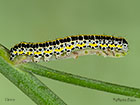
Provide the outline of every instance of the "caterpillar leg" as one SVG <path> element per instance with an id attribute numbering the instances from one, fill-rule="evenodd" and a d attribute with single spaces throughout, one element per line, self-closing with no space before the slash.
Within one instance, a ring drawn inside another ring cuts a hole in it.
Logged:
<path id="1" fill-rule="evenodd" d="M 60 58 L 61 53 L 60 52 L 56 52 L 55 55 L 56 60 L 57 59 Z"/>
<path id="2" fill-rule="evenodd" d="M 33 58 L 34 63 L 35 62 L 39 62 L 41 58 L 41 56 L 37 55 L 36 54 Z"/>
<path id="3" fill-rule="evenodd" d="M 46 62 L 48 62 L 52 56 L 52 53 L 46 53 L 44 56 L 43 60 Z"/>
<path id="4" fill-rule="evenodd" d="M 73 52 L 73 56 L 74 54 L 73 58 L 76 59 L 78 58 L 78 52 Z"/>
<path id="5" fill-rule="evenodd" d="M 45 56 L 44 57 L 44 61 L 47 62 L 49 61 L 49 58 Z"/>
<path id="6" fill-rule="evenodd" d="M 110 50 L 111 49 L 106 49 L 108 50 L 103 51 L 106 57 L 107 56 L 113 56 L 111 57 L 115 56 L 115 52 Z"/>

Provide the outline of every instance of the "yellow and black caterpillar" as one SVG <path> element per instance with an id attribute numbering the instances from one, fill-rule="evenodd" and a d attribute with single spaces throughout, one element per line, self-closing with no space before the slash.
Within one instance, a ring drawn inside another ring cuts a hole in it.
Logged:
<path id="1" fill-rule="evenodd" d="M 115 52 L 126 53 L 128 50 L 128 43 L 124 38 L 120 37 L 116 37 L 108 35 L 76 35 L 74 36 L 70 36 L 63 38 L 58 39 L 50 41 L 48 41 L 40 43 L 22 42 L 16 45 L 12 48 L 11 47 L 10 54 L 11 54 L 10 59 L 13 60 L 14 60 L 15 57 L 19 55 L 23 55 L 32 56 L 36 62 L 39 61 L 40 58 L 43 58 L 45 62 L 46 61 L 50 61 L 49 60 L 52 56 L 53 55 L 57 58 L 62 54 L 66 53 L 68 56 L 74 49 L 74 51 L 79 49 L 89 49 L 87 48 L 94 49 L 99 49 L 105 51 L 111 51 Z"/>

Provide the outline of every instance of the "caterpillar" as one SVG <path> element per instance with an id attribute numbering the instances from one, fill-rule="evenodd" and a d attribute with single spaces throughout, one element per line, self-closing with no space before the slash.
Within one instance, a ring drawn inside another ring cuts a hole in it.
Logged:
<path id="1" fill-rule="evenodd" d="M 47 62 L 48 61 L 49 61 L 52 56 L 55 56 L 56 59 L 60 57 L 63 54 L 69 55 L 70 53 L 78 50 L 89 49 L 100 50 L 104 52 L 104 53 L 109 52 L 113 53 L 115 57 L 115 53 L 127 53 L 128 49 L 128 43 L 125 39 L 125 38 L 120 37 L 116 37 L 109 35 L 72 35 L 74 36 L 63 37 L 65 38 L 60 38 L 55 40 L 42 42 L 37 43 L 27 42 L 22 42 L 16 45 L 10 49 L 10 60 L 14 60 L 15 57 L 21 55 L 25 55 L 31 57 L 33 57 L 33 61 L 36 62 L 40 61 L 40 59 L 42 59 Z"/>

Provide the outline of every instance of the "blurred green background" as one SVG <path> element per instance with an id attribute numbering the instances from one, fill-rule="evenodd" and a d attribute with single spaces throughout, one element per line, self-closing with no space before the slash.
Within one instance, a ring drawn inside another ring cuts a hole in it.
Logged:
<path id="1" fill-rule="evenodd" d="M 113 58 L 105 58 L 101 56 L 95 56 L 97 55 L 79 57 L 77 60 L 69 59 L 47 62 L 49 63 L 40 63 L 52 68 L 70 73 L 87 77 L 95 79 L 128 86 L 140 88 L 140 73 L 140 49 L 139 45 L 140 41 L 140 5 L 139 7 L 140 1 L 138 0 L 0 0 L 0 43 L 8 47 L 9 48 L 18 43 L 22 41 L 33 42 L 40 42 L 48 40 L 51 40 L 71 35 L 84 34 L 105 34 L 125 37 L 129 43 L 129 51 L 128 55 L 122 58 L 117 59 Z M 80 87 L 56 81 L 50 79 L 37 76 L 43 82 L 69 105 L 139 105 L 140 99 L 136 99 L 135 102 L 116 102 L 112 99 L 114 98 L 126 99 L 130 97 L 123 96 Z M 0 105 L 35 105 L 35 103 L 31 100 L 14 85 L 1 74 L 0 75 Z M 15 101 L 5 101 L 5 98 L 15 99 Z"/>

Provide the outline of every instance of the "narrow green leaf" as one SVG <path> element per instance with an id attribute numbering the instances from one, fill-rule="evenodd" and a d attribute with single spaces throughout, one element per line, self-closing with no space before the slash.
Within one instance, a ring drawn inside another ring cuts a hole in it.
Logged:
<path id="1" fill-rule="evenodd" d="M 39 105 L 67 105 L 56 95 L 46 86 L 31 73 L 24 71 L 20 70 L 20 69 L 15 67 L 9 59 L 9 52 L 4 46 L 0 45 L 0 73 L 1 73 L 8 79 L 13 83 L 28 96 L 36 103 Z"/>
<path id="2" fill-rule="evenodd" d="M 25 63 L 27 64 L 22 64 L 18 66 L 21 70 L 22 69 L 26 71 L 29 71 L 41 76 L 47 77 L 52 79 L 64 82 L 76 85 L 89 88 L 107 92 L 112 93 L 118 94 L 126 96 L 137 97 L 135 98 L 140 98 L 140 89 L 131 87 L 124 86 L 111 83 L 106 82 L 93 79 L 88 79 L 90 78 L 83 77 L 76 75 L 75 75 L 68 73 L 63 72 L 51 69 L 52 68 L 48 68 L 44 66 L 34 63 Z"/>

